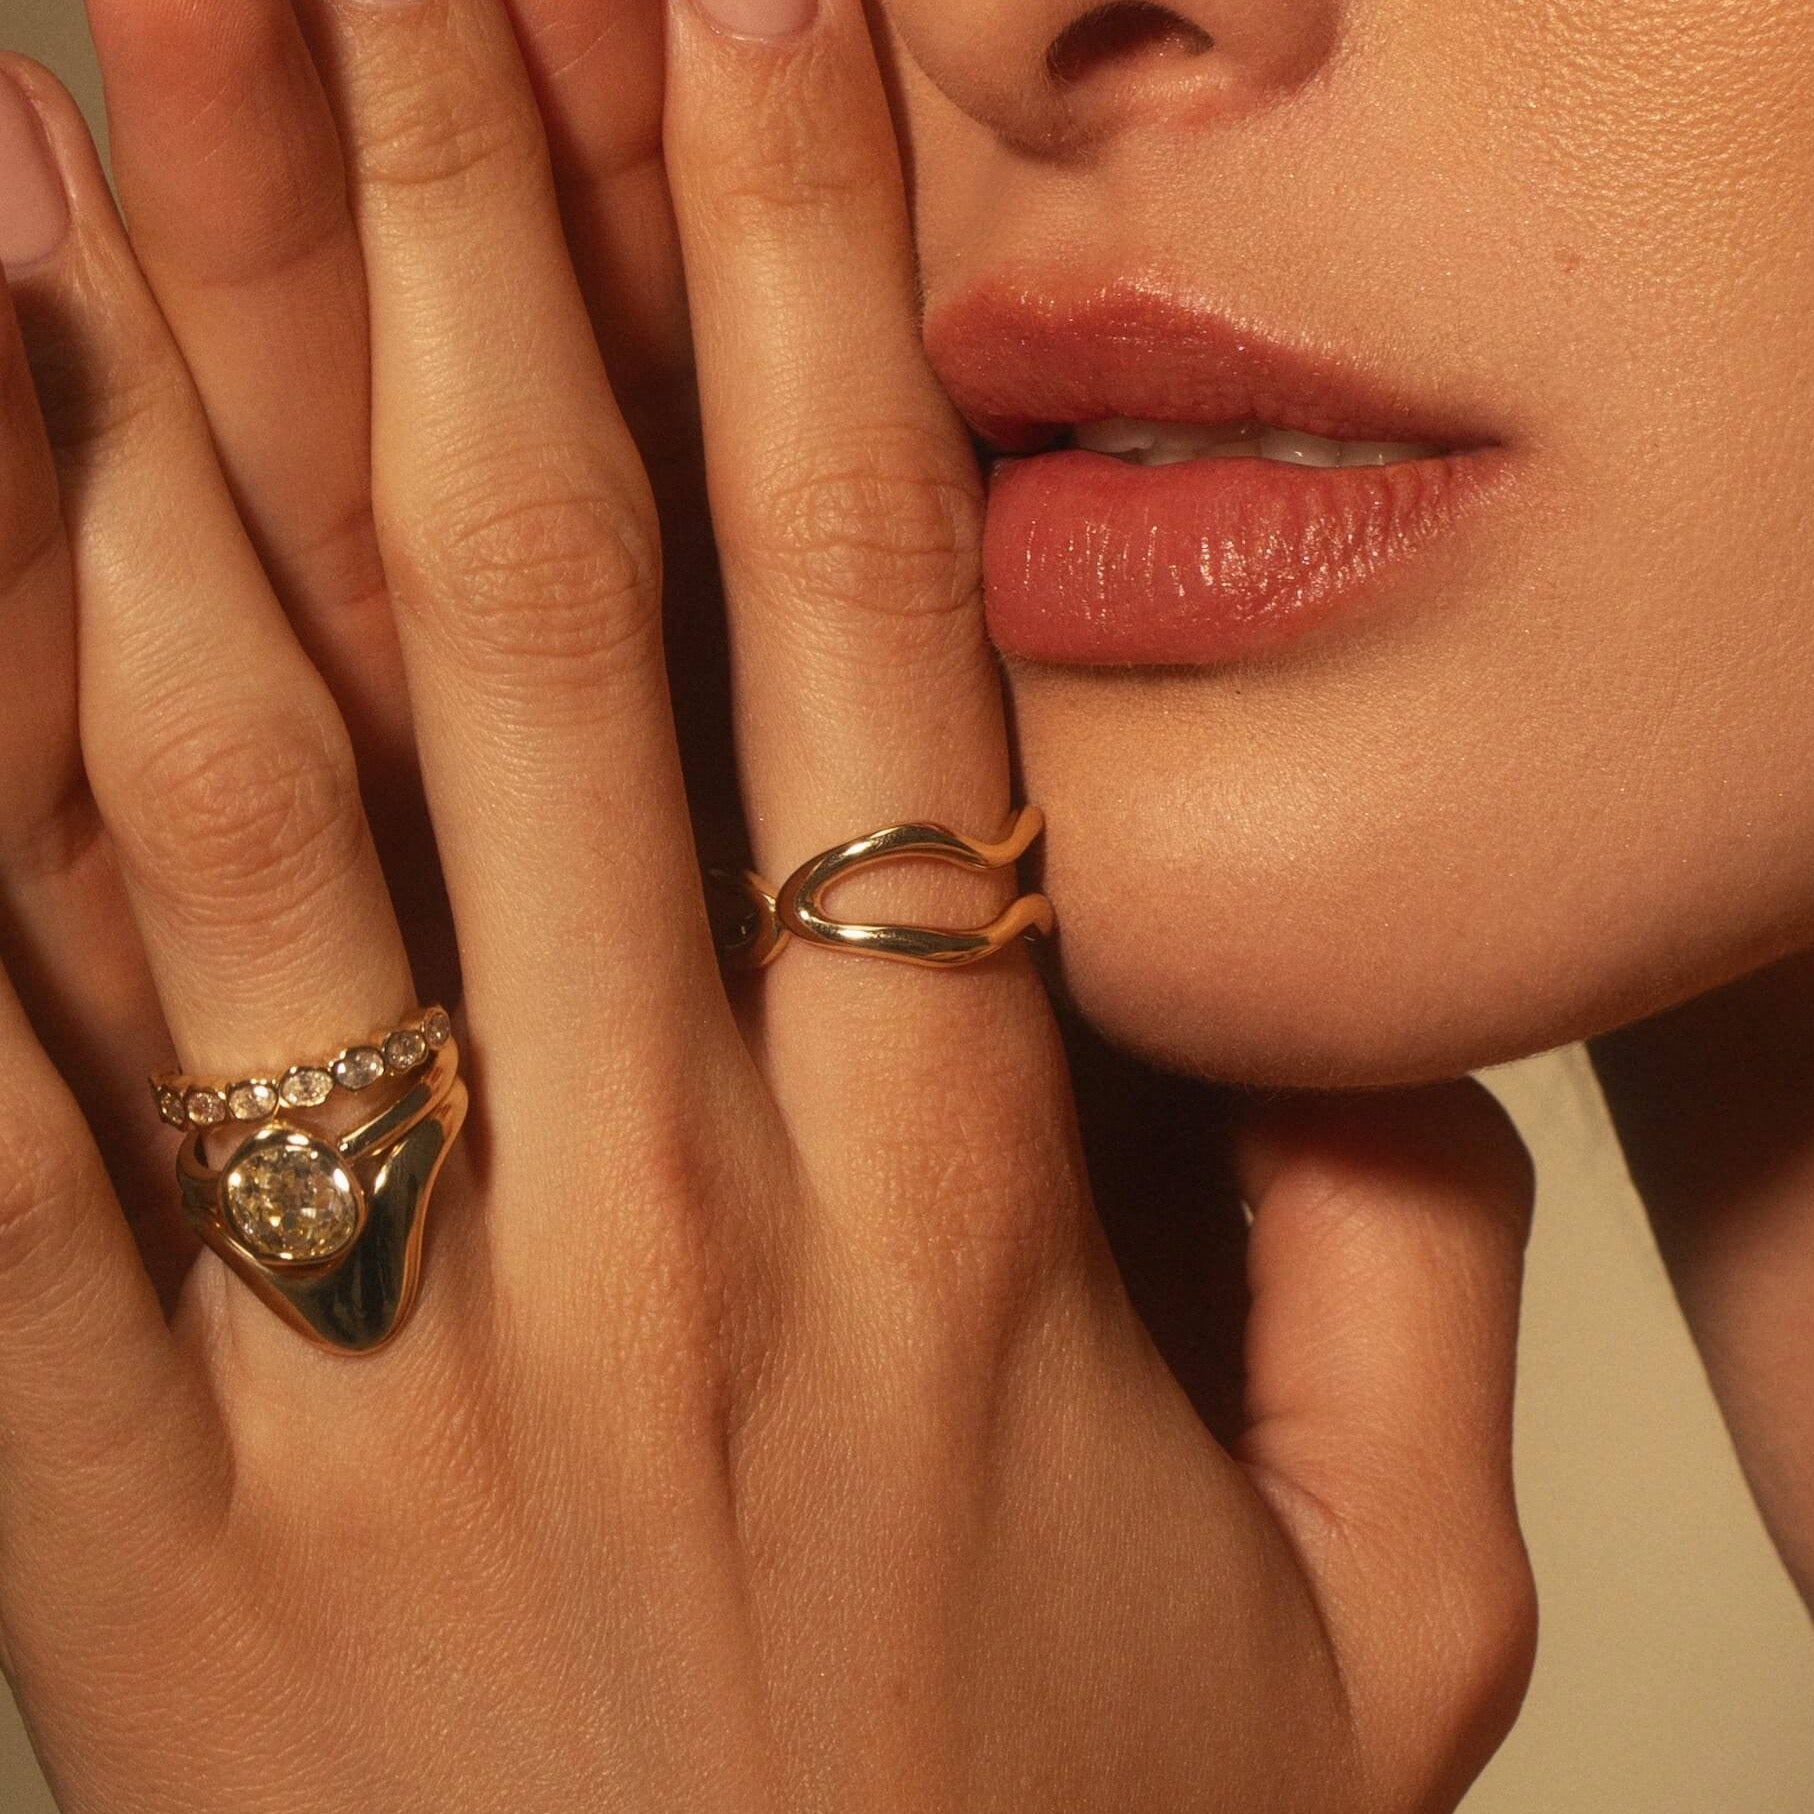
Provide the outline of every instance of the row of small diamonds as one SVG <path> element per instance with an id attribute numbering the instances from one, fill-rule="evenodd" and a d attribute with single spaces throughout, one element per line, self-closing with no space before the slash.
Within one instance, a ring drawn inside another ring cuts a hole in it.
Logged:
<path id="1" fill-rule="evenodd" d="M 421 1066 L 432 1053 L 446 1044 L 453 1032 L 448 1014 L 440 1007 L 430 1007 L 401 1027 L 371 1041 L 347 1047 L 329 1061 L 292 1067 L 280 1078 L 251 1078 L 220 1084 L 172 1078 L 154 1079 L 152 1086 L 160 1118 L 175 1128 L 209 1128 L 230 1120 L 249 1123 L 269 1119 L 283 1107 L 310 1108 L 326 1102 L 336 1087 L 354 1092 L 365 1090 L 387 1075 L 403 1075 Z"/>

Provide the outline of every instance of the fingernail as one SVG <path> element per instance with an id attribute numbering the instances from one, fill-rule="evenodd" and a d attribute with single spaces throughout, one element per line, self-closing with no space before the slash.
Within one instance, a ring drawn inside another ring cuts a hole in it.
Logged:
<path id="1" fill-rule="evenodd" d="M 720 28 L 738 35 L 759 38 L 781 38 L 803 31 L 815 17 L 817 0 L 696 0 L 702 11 Z"/>
<path id="2" fill-rule="evenodd" d="M 0 265 L 10 274 L 40 263 L 54 253 L 62 243 L 69 227 L 69 206 L 39 114 L 9 72 L 0 69 Z"/>

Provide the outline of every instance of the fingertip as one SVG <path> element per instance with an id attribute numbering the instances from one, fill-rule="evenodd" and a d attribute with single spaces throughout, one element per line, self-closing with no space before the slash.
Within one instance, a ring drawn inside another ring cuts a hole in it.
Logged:
<path id="1" fill-rule="evenodd" d="M 14 282 L 51 260 L 68 238 L 71 212 L 60 161 L 53 146 L 52 121 L 57 97 L 67 101 L 67 94 L 47 69 L 27 58 L 10 54 L 0 56 L 0 167 L 7 175 L 0 187 L 0 268 Z"/>
<path id="2" fill-rule="evenodd" d="M 60 155 L 71 136 L 85 143 L 93 143 L 81 106 L 63 80 L 45 64 L 20 52 L 0 50 L 0 72 L 25 100 L 55 154 Z"/>
<path id="3" fill-rule="evenodd" d="M 1364 1181 L 1371 1197 L 1382 1203 L 1465 1204 L 1470 1215 L 1495 1214 L 1523 1243 L 1528 1237 L 1535 1191 L 1535 1170 L 1529 1151 L 1508 1113 L 1479 1081 L 1465 1078 L 1408 1089 L 1368 1092 L 1278 1094 L 1253 1101 L 1236 1127 L 1232 1144 L 1237 1173 L 1246 1201 L 1257 1209 L 1289 1173 L 1294 1196 L 1334 1204 L 1346 1197 L 1346 1187 Z"/>
<path id="4" fill-rule="evenodd" d="M 76 265 L 98 208 L 118 220 L 93 132 L 78 102 L 64 83 L 44 65 L 17 53 L 0 52 L 0 167 L 7 179 L 0 183 L 0 264 L 21 303 L 47 282 L 61 286 Z"/>

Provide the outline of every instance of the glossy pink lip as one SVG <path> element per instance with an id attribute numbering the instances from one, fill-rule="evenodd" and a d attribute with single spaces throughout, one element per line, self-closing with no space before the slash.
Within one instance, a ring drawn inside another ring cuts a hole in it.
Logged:
<path id="1" fill-rule="evenodd" d="M 1290 347 L 1140 284 L 1124 281 L 1085 293 L 995 285 L 969 292 L 928 318 L 925 344 L 937 374 L 975 432 L 995 448 L 1032 457 L 1005 460 L 994 469 L 984 552 L 990 631 L 1004 651 L 1032 659 L 1074 663 L 1204 664 L 1238 659 L 1293 639 L 1380 592 L 1387 574 L 1438 536 L 1504 467 L 1504 452 L 1480 426 L 1321 351 Z M 1118 417 L 1215 425 L 1254 421 L 1332 439 L 1434 445 L 1442 455 L 1374 468 L 1310 469 L 1257 460 L 1195 461 L 1152 468 L 1073 448 L 1045 453 L 1069 426 Z"/>

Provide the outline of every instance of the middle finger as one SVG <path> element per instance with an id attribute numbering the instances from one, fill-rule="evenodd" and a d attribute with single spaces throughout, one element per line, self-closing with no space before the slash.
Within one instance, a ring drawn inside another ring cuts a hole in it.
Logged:
<path id="1" fill-rule="evenodd" d="M 508 16 L 497 0 L 312 0 L 305 13 L 345 146 L 371 304 L 374 509 L 408 668 L 423 768 L 456 922 L 472 1021 L 513 1063 L 498 1068 L 493 1090 L 521 1087 L 540 1105 L 566 1087 L 574 1044 L 609 1025 L 603 1093 L 646 1094 L 651 1053 L 677 1053 L 676 1005 L 694 1027 L 727 1019 L 696 865 L 662 653 L 660 543 L 648 482 L 606 376 L 563 237 L 544 132 Z"/>

